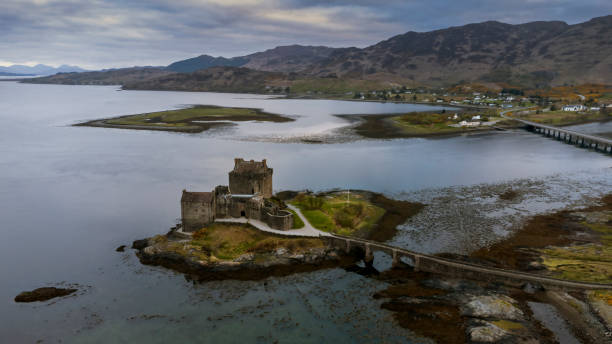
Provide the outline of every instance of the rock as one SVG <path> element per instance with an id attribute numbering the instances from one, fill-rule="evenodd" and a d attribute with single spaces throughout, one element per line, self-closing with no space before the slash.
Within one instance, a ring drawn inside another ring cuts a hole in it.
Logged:
<path id="1" fill-rule="evenodd" d="M 612 219 L 612 211 L 602 211 L 598 212 L 575 212 L 571 214 L 580 221 L 585 221 L 592 224 L 605 224 Z"/>
<path id="2" fill-rule="evenodd" d="M 288 252 L 286 248 L 284 248 L 280 247 L 282 248 L 277 248 L 275 251 L 275 255 L 277 256 L 281 256 L 286 254 Z"/>
<path id="3" fill-rule="evenodd" d="M 515 306 L 516 300 L 504 295 L 487 295 L 481 296 L 472 297 L 468 303 L 463 306 L 462 315 L 480 318 L 490 318 L 514 320 L 519 320 L 523 318 L 523 312 Z"/>
<path id="4" fill-rule="evenodd" d="M 546 269 L 546 266 L 541 263 L 537 261 L 533 261 L 528 264 L 528 269 L 531 270 L 542 270 Z"/>
<path id="5" fill-rule="evenodd" d="M 148 246 L 149 246 L 149 239 L 142 239 L 140 240 L 135 240 L 132 245 L 133 250 L 134 249 L 141 250 Z"/>
<path id="6" fill-rule="evenodd" d="M 126 247 L 125 245 L 123 245 L 119 246 L 117 249 L 116 247 L 116 252 L 124 252 Z"/>
<path id="7" fill-rule="evenodd" d="M 522 288 L 526 293 L 533 294 L 538 291 L 544 290 L 544 289 L 541 285 L 537 284 L 533 284 L 528 282 L 529 283 L 525 283 Z"/>
<path id="8" fill-rule="evenodd" d="M 234 262 L 244 262 L 253 261 L 255 257 L 255 254 L 253 253 L 246 253 L 234 259 Z"/>
<path id="9" fill-rule="evenodd" d="M 26 302 L 45 301 L 53 298 L 65 296 L 73 293 L 77 291 L 77 289 L 70 289 L 50 287 L 43 287 L 30 291 L 26 291 L 21 293 L 15 297 L 14 302 Z"/>
<path id="10" fill-rule="evenodd" d="M 506 337 L 509 333 L 502 329 L 488 322 L 481 322 L 482 326 L 471 327 L 468 331 L 469 336 L 471 341 L 475 342 L 486 343 L 490 343 L 497 342 Z"/>
<path id="11" fill-rule="evenodd" d="M 296 254 L 289 257 L 289 258 L 300 261 L 303 261 L 305 257 L 304 254 Z"/>

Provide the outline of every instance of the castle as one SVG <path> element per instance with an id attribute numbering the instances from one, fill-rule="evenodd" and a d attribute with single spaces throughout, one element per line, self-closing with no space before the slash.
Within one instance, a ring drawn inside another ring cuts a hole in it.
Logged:
<path id="1" fill-rule="evenodd" d="M 293 225 L 293 214 L 289 211 L 280 209 L 279 205 L 271 200 L 272 194 L 272 179 L 273 169 L 268 167 L 265 159 L 260 162 L 252 160 L 246 161 L 240 158 L 236 158 L 234 168 L 229 174 L 229 186 L 218 186 L 211 192 L 191 192 L 183 190 L 181 200 L 181 215 L 183 232 L 194 232 L 212 223 L 217 219 L 228 218 L 238 218 L 243 217 L 264 222 L 271 228 L 281 230 L 290 230 Z"/>

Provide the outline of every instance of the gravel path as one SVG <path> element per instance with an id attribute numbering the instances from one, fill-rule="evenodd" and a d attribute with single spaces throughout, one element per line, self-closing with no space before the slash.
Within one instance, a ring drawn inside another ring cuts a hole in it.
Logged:
<path id="1" fill-rule="evenodd" d="M 306 236 L 310 237 L 329 236 L 330 234 L 319 230 L 313 227 L 304 216 L 299 209 L 291 205 L 288 205 L 289 208 L 297 213 L 300 218 L 304 223 L 304 227 L 298 229 L 294 229 L 285 231 L 274 229 L 270 227 L 264 222 L 252 219 L 248 219 L 244 217 L 236 218 L 230 218 L 216 219 L 215 222 L 226 223 L 247 223 L 258 229 L 262 231 L 276 234 L 280 235 L 291 236 Z"/>

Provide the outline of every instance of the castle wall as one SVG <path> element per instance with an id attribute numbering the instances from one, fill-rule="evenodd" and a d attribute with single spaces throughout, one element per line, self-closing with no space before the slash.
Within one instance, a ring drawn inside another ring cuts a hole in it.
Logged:
<path id="1" fill-rule="evenodd" d="M 266 198 L 272 197 L 272 174 L 266 174 L 230 173 L 229 178 L 229 185 L 231 193 L 236 194 L 252 194 L 261 193 Z"/>
<path id="2" fill-rule="evenodd" d="M 279 230 L 288 230 L 292 229 L 293 225 L 293 215 L 291 212 L 284 210 L 280 210 L 274 215 L 268 212 L 262 212 L 262 220 L 268 224 L 271 228 Z"/>
<path id="3" fill-rule="evenodd" d="M 265 159 L 260 162 L 252 161 L 246 161 L 242 159 L 235 159 L 235 165 L 233 170 L 229 174 L 229 189 L 232 194 L 254 194 L 258 193 L 262 194 L 264 198 L 268 198 L 272 197 L 272 181 L 273 169 L 268 167 Z"/>
<path id="4" fill-rule="evenodd" d="M 210 203 L 198 202 L 181 202 L 182 224 L 184 232 L 193 232 L 198 230 L 213 222 L 215 218 L 215 211 L 214 202 Z"/>
<path id="5" fill-rule="evenodd" d="M 224 218 L 229 216 L 229 207 L 231 200 L 231 198 L 229 194 L 229 190 L 227 186 L 217 186 L 214 191 L 215 197 L 215 202 L 216 204 L 215 208 L 216 218 Z"/>

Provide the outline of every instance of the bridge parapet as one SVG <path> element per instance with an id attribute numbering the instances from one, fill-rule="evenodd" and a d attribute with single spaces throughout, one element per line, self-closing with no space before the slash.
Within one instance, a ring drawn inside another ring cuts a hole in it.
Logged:
<path id="1" fill-rule="evenodd" d="M 370 264 L 374 261 L 373 251 L 382 251 L 392 257 L 392 267 L 398 267 L 401 263 L 401 257 L 409 257 L 414 263 L 413 270 L 445 275 L 453 277 L 500 283 L 514 287 L 520 287 L 527 283 L 536 284 L 548 289 L 567 290 L 589 290 L 599 289 L 612 290 L 612 284 L 603 284 L 562 280 L 523 272 L 478 265 L 460 261 L 419 253 L 382 243 L 369 240 L 335 235 L 326 237 L 334 247 L 344 248 L 347 253 L 353 252 L 357 249 L 362 251 L 364 262 Z"/>

